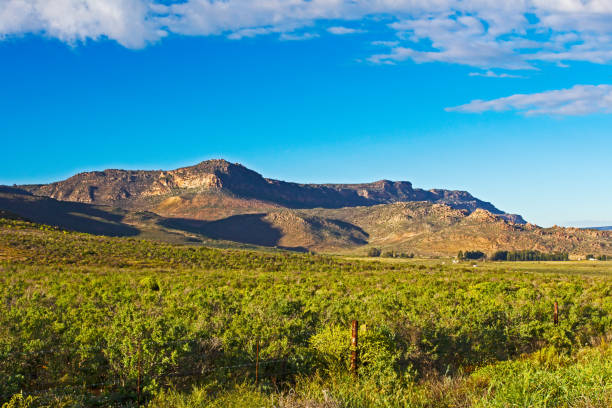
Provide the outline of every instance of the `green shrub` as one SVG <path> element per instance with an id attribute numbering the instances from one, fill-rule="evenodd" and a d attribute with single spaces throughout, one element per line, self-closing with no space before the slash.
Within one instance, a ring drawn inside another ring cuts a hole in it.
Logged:
<path id="1" fill-rule="evenodd" d="M 24 397 L 23 393 L 19 393 L 12 396 L 10 400 L 2 405 L 2 408 L 29 408 L 35 403 L 35 397 L 31 396 Z"/>
<path id="2" fill-rule="evenodd" d="M 379 257 L 381 254 L 381 250 L 373 247 L 368 250 L 367 255 L 370 257 Z"/>

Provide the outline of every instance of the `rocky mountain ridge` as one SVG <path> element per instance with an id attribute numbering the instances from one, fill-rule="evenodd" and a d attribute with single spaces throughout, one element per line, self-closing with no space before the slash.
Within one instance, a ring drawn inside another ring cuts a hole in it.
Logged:
<path id="1" fill-rule="evenodd" d="M 214 195 L 214 201 L 205 195 L 198 196 L 208 207 L 192 210 L 208 214 L 217 207 L 233 204 L 233 214 L 210 219 L 179 216 L 164 216 L 154 212 L 118 208 L 110 206 L 60 200 L 33 194 L 22 189 L 0 186 L 0 218 L 22 217 L 32 221 L 82 232 L 104 235 L 134 237 L 195 245 L 230 247 L 258 246 L 273 247 L 302 251 L 327 252 L 364 255 L 371 246 L 384 250 L 428 256 L 447 256 L 456 254 L 460 250 L 480 250 L 489 254 L 497 250 L 517 250 L 528 249 L 546 252 L 567 252 L 578 257 L 588 254 L 612 254 L 612 231 L 559 227 L 543 228 L 530 224 L 513 223 L 503 216 L 478 208 L 472 212 L 443 204 L 419 201 L 336 208 L 291 209 L 278 206 L 265 206 L 262 202 Z M 185 207 L 166 202 L 167 211 L 186 211 Z M 189 205 L 200 202 L 186 200 Z"/>
<path id="2" fill-rule="evenodd" d="M 233 200 L 228 206 L 267 208 L 283 207 L 288 208 L 338 208 L 417 201 L 445 204 L 458 209 L 465 209 L 471 212 L 480 208 L 516 223 L 525 223 L 520 216 L 503 212 L 490 203 L 481 200 L 464 191 L 436 189 L 428 190 L 414 188 L 410 182 L 382 180 L 373 183 L 353 184 L 301 184 L 265 178 L 260 174 L 241 165 L 221 160 L 207 160 L 196 165 L 172 170 L 108 170 L 80 173 L 65 180 L 44 185 L 25 185 L 19 187 L 36 195 L 50 197 L 58 200 L 107 205 L 130 209 L 148 210 L 163 213 L 165 208 L 171 208 L 175 211 L 198 215 L 194 218 L 208 219 L 215 218 L 194 210 L 207 207 L 208 203 L 213 197 L 222 198 L 222 207 L 228 208 L 226 201 Z M 224 213 L 219 216 L 229 215 Z"/>

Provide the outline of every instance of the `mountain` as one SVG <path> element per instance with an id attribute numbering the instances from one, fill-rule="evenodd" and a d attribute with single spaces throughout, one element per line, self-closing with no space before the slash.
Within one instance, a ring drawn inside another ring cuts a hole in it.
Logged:
<path id="1" fill-rule="evenodd" d="M 167 171 L 114 170 L 80 173 L 66 180 L 49 184 L 0 187 L 0 216 L 18 216 L 37 222 L 95 234 L 135 237 L 190 244 L 203 244 L 213 246 L 255 246 L 276 247 L 301 251 L 309 250 L 351 254 L 364 254 L 370 247 L 428 256 L 453 255 L 460 250 L 479 250 L 489 253 L 498 250 L 515 250 L 530 249 L 545 252 L 568 252 L 575 255 L 594 254 L 612 254 L 612 231 L 571 228 L 543 228 L 527 223 L 518 215 L 507 214 L 464 191 L 417 189 L 406 181 L 395 182 L 386 180 L 362 184 L 301 184 L 269 179 L 241 165 L 221 160 L 209 160 L 193 166 Z"/>
<path id="2" fill-rule="evenodd" d="M 132 237 L 187 244 L 204 244 L 209 246 L 232 247 L 241 247 L 268 246 L 300 251 L 306 251 L 313 248 L 346 248 L 367 244 L 367 235 L 357 227 L 337 221 L 323 219 L 314 215 L 299 215 L 290 210 L 286 210 L 269 213 L 246 214 L 238 215 L 215 221 L 164 217 L 148 211 L 133 211 L 109 206 L 57 200 L 49 197 L 37 196 L 22 189 L 0 186 L 0 218 L 21 219 L 37 223 L 55 226 L 79 232 L 110 236 Z"/>
<path id="3" fill-rule="evenodd" d="M 505 213 L 488 202 L 477 199 L 467 192 L 437 189 L 427 190 L 413 188 L 411 183 L 406 181 L 393 182 L 386 180 L 362 184 L 301 184 L 269 179 L 239 164 L 230 163 L 224 160 L 208 160 L 193 166 L 168 171 L 158 170 L 151 171 L 133 170 L 110 170 L 80 173 L 66 180 L 44 185 L 27 185 L 19 187 L 36 195 L 45 196 L 64 201 L 109 205 L 123 208 L 153 211 L 160 214 L 208 220 L 219 219 L 236 214 L 253 213 L 274 208 L 339 208 L 416 201 L 446 204 L 454 208 L 472 211 L 481 208 L 517 223 L 525 223 L 521 216 Z"/>
<path id="4" fill-rule="evenodd" d="M 477 209 L 471 213 L 467 210 L 455 209 L 446 205 L 423 202 L 405 202 L 391 204 L 352 208 L 301 210 L 307 215 L 336 219 L 357 226 L 368 234 L 368 247 L 373 247 L 400 252 L 432 256 L 456 254 L 459 250 L 474 249 L 490 254 L 498 250 L 538 250 L 542 252 L 566 252 L 574 255 L 595 254 L 612 254 L 612 231 L 603 231 L 556 227 L 544 228 L 531 224 L 512 223 L 503 217 L 482 209 Z M 364 253 L 366 248 L 351 248 L 345 252 Z"/>

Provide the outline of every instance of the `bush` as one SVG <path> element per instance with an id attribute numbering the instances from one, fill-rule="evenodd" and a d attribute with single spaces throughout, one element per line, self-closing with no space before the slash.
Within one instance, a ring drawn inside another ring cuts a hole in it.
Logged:
<path id="1" fill-rule="evenodd" d="M 373 247 L 369 249 L 367 255 L 370 257 L 377 257 L 381 256 L 381 250 Z"/>
<path id="2" fill-rule="evenodd" d="M 476 251 L 465 251 L 463 254 L 463 259 L 470 260 L 477 260 L 486 258 L 486 254 L 484 252 L 475 250 Z"/>
<path id="3" fill-rule="evenodd" d="M 35 400 L 34 397 L 30 396 L 25 397 L 21 392 L 17 394 L 13 395 L 11 399 L 7 402 L 2 405 L 2 408 L 27 408 L 31 407 Z"/>
<path id="4" fill-rule="evenodd" d="M 399 378 L 396 369 L 396 364 L 400 358 L 401 348 L 393 332 L 385 327 L 367 327 L 362 324 L 359 328 L 359 375 L 368 378 L 377 382 L 378 386 L 383 387 L 388 386 Z M 348 372 L 350 365 L 351 346 L 347 340 L 350 335 L 350 331 L 347 327 L 330 326 L 312 337 L 311 342 L 312 347 L 316 350 L 318 358 L 327 369 L 329 375 Z M 412 371 L 410 365 L 404 369 L 410 376 Z"/>

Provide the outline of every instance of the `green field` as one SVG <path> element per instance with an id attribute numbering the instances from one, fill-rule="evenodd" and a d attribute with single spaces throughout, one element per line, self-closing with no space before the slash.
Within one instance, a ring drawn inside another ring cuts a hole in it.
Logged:
<path id="1" fill-rule="evenodd" d="M 37 406 L 138 406 L 175 407 L 612 407 L 612 348 L 607 344 L 612 336 L 612 262 L 475 262 L 454 264 L 450 259 L 426 260 L 368 260 L 273 251 L 224 250 L 164 244 L 124 238 L 107 238 L 64 231 L 16 220 L 0 219 L 0 401 L 8 407 Z M 359 320 L 359 366 L 356 378 L 349 373 L 351 320 Z M 554 301 L 559 305 L 559 325 L 554 325 L 552 317 Z"/>

